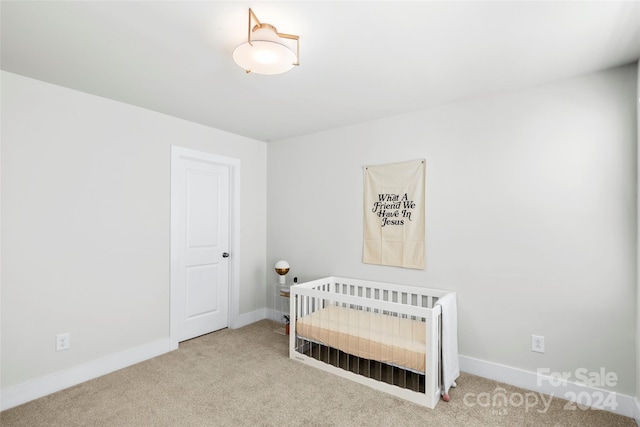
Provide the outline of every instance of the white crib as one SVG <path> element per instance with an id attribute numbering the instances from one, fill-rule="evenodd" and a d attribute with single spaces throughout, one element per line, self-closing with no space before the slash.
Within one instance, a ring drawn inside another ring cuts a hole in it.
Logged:
<path id="1" fill-rule="evenodd" d="M 433 409 L 439 401 L 442 389 L 441 372 L 441 307 L 435 302 L 450 292 L 410 286 L 335 277 L 329 277 L 292 286 L 290 296 L 290 358 L 376 389 Z"/>

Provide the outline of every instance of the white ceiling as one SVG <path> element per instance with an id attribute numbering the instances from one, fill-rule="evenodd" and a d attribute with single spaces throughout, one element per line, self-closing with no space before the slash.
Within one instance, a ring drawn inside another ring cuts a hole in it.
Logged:
<path id="1" fill-rule="evenodd" d="M 640 1 L 378 1 L 374 2 L 352 1 L 269 2 L 265 1 L 1 1 L 1 69 L 134 105 L 267 142 L 435 106 L 467 97 L 520 88 L 633 62 L 640 58 Z M 300 35 L 301 65 L 278 77 L 247 74 L 232 61 L 232 50 L 246 39 L 249 6 L 262 22 L 274 24 L 280 32 Z"/>

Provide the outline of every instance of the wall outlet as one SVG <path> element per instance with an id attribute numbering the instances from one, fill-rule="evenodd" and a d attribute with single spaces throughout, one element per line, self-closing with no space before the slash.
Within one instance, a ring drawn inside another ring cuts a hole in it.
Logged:
<path id="1" fill-rule="evenodd" d="M 69 349 L 70 347 L 70 334 L 68 333 L 64 333 L 56 336 L 56 351 L 60 351 Z"/>
<path id="2" fill-rule="evenodd" d="M 531 350 L 534 352 L 544 353 L 545 351 L 545 347 L 544 336 L 532 335 L 531 338 Z"/>

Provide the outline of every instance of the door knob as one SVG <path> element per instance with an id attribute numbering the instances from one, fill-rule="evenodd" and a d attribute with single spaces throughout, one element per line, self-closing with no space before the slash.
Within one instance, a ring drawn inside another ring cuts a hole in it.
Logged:
<path id="1" fill-rule="evenodd" d="M 222 255 L 223 258 L 227 258 L 229 257 L 229 253 L 228 252 L 224 252 Z"/>

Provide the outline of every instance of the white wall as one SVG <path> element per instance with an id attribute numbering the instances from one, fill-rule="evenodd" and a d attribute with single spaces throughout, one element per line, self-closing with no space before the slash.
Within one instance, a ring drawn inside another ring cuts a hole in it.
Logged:
<path id="1" fill-rule="evenodd" d="M 639 423 L 640 417 L 640 330 L 640 244 L 640 225 L 637 228 L 637 235 L 636 246 L 637 250 L 636 269 L 636 353 L 635 357 L 636 361 L 636 411 L 635 418 Z M 636 106 L 637 116 L 637 165 L 640 165 L 640 70 L 637 74 Z M 640 224 L 640 198 L 637 194 L 637 224 Z M 640 167 L 637 166 L 637 180 L 638 188 L 640 188 Z M 637 65 L 639 71 L 640 69 L 640 60 Z"/>
<path id="2" fill-rule="evenodd" d="M 441 107 L 268 144 L 268 267 L 282 257 L 292 264 L 291 275 L 305 280 L 332 275 L 405 283 L 457 291 L 459 300 L 459 342 L 461 355 L 535 372 L 537 368 L 574 373 L 578 367 L 598 372 L 601 366 L 619 376 L 616 392 L 635 395 L 636 149 L 636 64 L 535 88 L 445 105 Z M 426 195 L 426 270 L 414 270 L 362 264 L 362 166 L 422 158 L 427 160 Z M 546 336 L 546 354 L 531 353 L 531 333 Z M 275 280 L 275 273 L 268 269 L 267 280 Z"/>
<path id="3" fill-rule="evenodd" d="M 2 330 L 2 390 L 149 343 L 169 338 L 170 202 L 170 148 L 172 144 L 241 159 L 241 241 L 240 314 L 265 311 L 264 287 L 266 242 L 266 144 L 128 105 L 3 72 L 2 76 Z M 71 349 L 55 353 L 55 334 L 71 332 Z"/>

